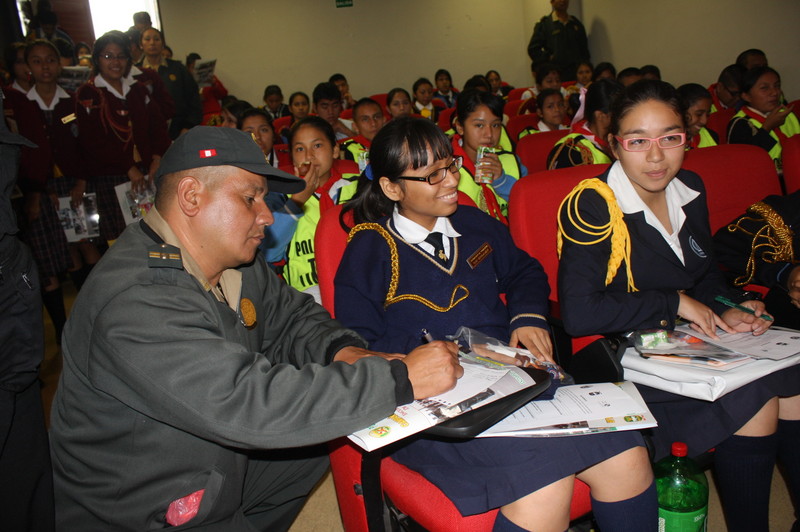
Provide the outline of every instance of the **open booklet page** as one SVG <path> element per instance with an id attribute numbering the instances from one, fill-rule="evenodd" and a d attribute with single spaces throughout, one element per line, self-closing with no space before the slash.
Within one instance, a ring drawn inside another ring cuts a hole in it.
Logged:
<path id="1" fill-rule="evenodd" d="M 565 436 L 617 430 L 635 430 L 657 426 L 656 422 L 633 383 L 627 381 L 620 383 L 601 383 L 564 386 L 558 389 L 553 399 L 546 401 L 534 401 L 529 403 L 479 435 L 479 437 L 508 436 L 520 437 Z"/>
<path id="2" fill-rule="evenodd" d="M 759 359 L 781 360 L 800 353 L 800 331 L 777 328 L 771 328 L 761 335 L 757 336 L 747 333 L 730 334 L 717 328 L 718 340 L 713 339 L 693 330 L 687 325 L 680 325 L 676 330 L 690 334 L 711 344 L 723 347 L 735 352 L 747 355 Z"/>
<path id="3" fill-rule="evenodd" d="M 745 354 L 736 353 L 725 347 L 718 346 L 707 342 L 694 335 L 678 330 L 670 331 L 662 329 L 652 329 L 633 332 L 631 339 L 637 352 L 644 358 L 655 361 L 672 364 L 681 364 L 712 369 L 720 371 L 726 371 L 737 366 L 751 362 L 755 359 Z"/>
<path id="4" fill-rule="evenodd" d="M 502 364 L 489 359 L 462 353 L 460 361 L 465 373 L 457 382 L 455 388 L 443 394 L 398 407 L 394 414 L 350 435 L 352 441 L 367 451 L 372 451 L 405 438 L 468 411 L 485 405 L 535 384 L 534 380 L 521 368 Z"/>

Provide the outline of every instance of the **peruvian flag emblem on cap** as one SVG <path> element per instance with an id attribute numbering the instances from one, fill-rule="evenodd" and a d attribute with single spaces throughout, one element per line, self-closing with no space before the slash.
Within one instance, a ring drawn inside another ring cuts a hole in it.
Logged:
<path id="1" fill-rule="evenodd" d="M 200 150 L 199 153 L 200 158 L 206 158 L 213 157 L 217 155 L 217 153 L 215 149 L 206 149 L 204 150 Z"/>

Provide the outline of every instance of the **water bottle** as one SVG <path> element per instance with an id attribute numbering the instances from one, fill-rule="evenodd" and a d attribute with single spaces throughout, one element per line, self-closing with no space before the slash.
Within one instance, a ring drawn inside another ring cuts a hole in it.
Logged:
<path id="1" fill-rule="evenodd" d="M 658 532 L 706 532 L 709 490 L 706 476 L 696 463 L 687 457 L 687 444 L 680 442 L 673 442 L 670 455 L 654 465 L 655 480 L 658 494 L 659 516 Z"/>

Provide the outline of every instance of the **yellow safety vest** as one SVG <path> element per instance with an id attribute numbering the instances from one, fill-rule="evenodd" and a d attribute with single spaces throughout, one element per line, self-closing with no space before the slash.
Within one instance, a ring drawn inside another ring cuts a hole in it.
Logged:
<path id="1" fill-rule="evenodd" d="M 462 166 L 460 170 L 461 177 L 459 181 L 458 190 L 464 193 L 474 201 L 477 206 L 486 212 L 486 207 L 483 195 L 483 190 L 480 184 L 476 183 L 473 175 L 466 167 Z M 504 172 L 518 181 L 521 176 L 521 171 L 518 160 L 513 153 L 502 151 L 497 154 Z M 508 213 L 508 204 L 490 185 L 489 188 L 495 196 L 502 213 L 506 217 Z"/>
<path id="2" fill-rule="evenodd" d="M 591 160 L 587 160 L 584 156 L 584 164 L 609 164 L 612 162 L 608 155 L 596 147 L 593 142 L 583 136 L 579 133 L 571 133 L 558 141 L 554 146 L 559 146 L 578 137 L 582 138 L 576 142 L 572 141 L 574 145 L 581 149 L 582 154 L 591 156 Z M 557 157 L 555 157 L 552 162 L 556 161 Z M 547 169 L 553 169 L 552 166 Z"/>
<path id="3" fill-rule="evenodd" d="M 778 128 L 787 138 L 795 135 L 800 134 L 800 123 L 796 115 L 792 112 L 790 112 L 782 125 Z M 782 162 L 781 158 L 782 152 L 782 147 L 780 139 L 774 129 L 768 133 L 776 142 L 774 146 L 770 149 L 768 153 L 775 163 L 777 171 L 782 174 Z M 741 109 L 739 112 L 734 115 L 733 119 L 746 118 L 752 125 L 758 129 L 763 128 L 763 123 L 745 114 Z"/>
<path id="4" fill-rule="evenodd" d="M 315 231 L 321 217 L 320 202 L 316 195 L 312 195 L 303 206 L 303 216 L 299 218 L 297 227 L 290 243 L 287 255 L 287 265 L 284 271 L 284 276 L 288 284 L 298 290 L 303 291 L 318 284 L 317 272 L 315 263 L 314 244 Z M 357 184 L 357 174 L 343 174 L 342 178 L 350 182 L 338 190 L 338 194 L 334 200 L 334 204 L 341 204 L 353 197 Z"/>

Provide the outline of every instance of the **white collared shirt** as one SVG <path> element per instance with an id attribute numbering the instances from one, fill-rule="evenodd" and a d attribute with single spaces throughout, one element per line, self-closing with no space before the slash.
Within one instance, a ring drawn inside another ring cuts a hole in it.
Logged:
<path id="1" fill-rule="evenodd" d="M 673 231 L 671 235 L 648 206 L 644 202 L 638 194 L 630 180 L 625 173 L 619 161 L 615 161 L 610 169 L 607 183 L 614 192 L 618 204 L 623 213 L 628 214 L 643 212 L 647 223 L 658 231 L 682 263 L 685 264 L 684 256 L 680 242 L 679 233 L 685 221 L 686 217 L 682 207 L 697 198 L 700 193 L 688 187 L 680 180 L 673 178 L 665 190 L 669 218 Z"/>
<path id="2" fill-rule="evenodd" d="M 130 88 L 136 81 L 131 77 L 124 77 L 121 79 L 122 89 L 122 93 L 119 92 L 107 82 L 99 73 L 94 79 L 94 85 L 97 87 L 102 87 L 107 89 L 112 94 L 120 99 L 125 100 Z"/>
<path id="3" fill-rule="evenodd" d="M 27 94 L 28 99 L 37 103 L 40 109 L 46 111 L 52 111 L 61 99 L 70 99 L 70 95 L 61 87 L 57 85 L 54 97 L 49 106 L 44 101 L 38 93 L 36 89 L 36 85 L 35 84 Z"/>
<path id="4" fill-rule="evenodd" d="M 543 120 L 540 120 L 537 125 L 537 127 L 538 131 L 542 132 L 553 131 L 550 127 L 545 124 Z M 568 129 L 567 127 L 562 124 L 559 124 L 558 130 L 563 130 Z"/>
<path id="5" fill-rule="evenodd" d="M 434 254 L 434 247 L 425 241 L 429 234 L 433 232 L 439 232 L 444 235 L 443 242 L 444 253 L 449 259 L 451 254 L 450 238 L 457 238 L 461 236 L 452 226 L 448 217 L 439 217 L 436 222 L 434 228 L 430 231 L 399 213 L 398 205 L 395 205 L 392 220 L 395 228 L 402 238 L 409 243 L 413 245 L 418 245 L 430 255 Z"/>

